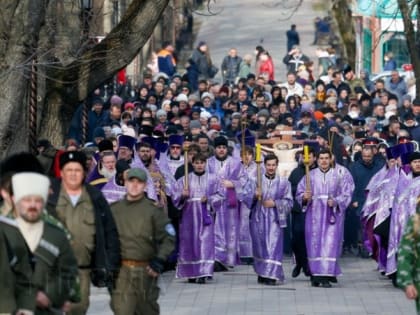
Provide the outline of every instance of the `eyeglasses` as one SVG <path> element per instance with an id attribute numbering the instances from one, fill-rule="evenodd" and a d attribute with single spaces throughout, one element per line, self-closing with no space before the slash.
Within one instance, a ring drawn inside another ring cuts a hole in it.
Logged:
<path id="1" fill-rule="evenodd" d="M 169 148 L 179 150 L 181 149 L 181 146 L 172 146 Z"/>

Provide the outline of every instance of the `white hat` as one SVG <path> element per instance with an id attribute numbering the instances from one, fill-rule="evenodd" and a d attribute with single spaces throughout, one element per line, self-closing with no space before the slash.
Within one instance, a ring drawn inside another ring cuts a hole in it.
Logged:
<path id="1" fill-rule="evenodd" d="M 111 131 L 114 136 L 118 136 L 118 135 L 122 134 L 122 129 L 119 127 L 115 127 L 111 129 Z"/>
<path id="2" fill-rule="evenodd" d="M 125 135 L 130 136 L 134 138 L 136 138 L 136 134 L 134 129 L 131 127 L 126 127 L 124 128 L 123 126 L 122 130 L 122 134 Z"/>
<path id="3" fill-rule="evenodd" d="M 214 99 L 214 95 L 213 94 L 208 92 L 204 92 L 201 97 L 201 101 L 202 100 L 206 98 L 210 98 L 213 102 Z"/>
<path id="4" fill-rule="evenodd" d="M 202 111 L 200 114 L 200 118 L 207 119 L 211 118 L 212 117 L 211 113 L 210 113 L 206 111 Z"/>
<path id="5" fill-rule="evenodd" d="M 181 102 L 188 102 L 188 98 L 187 95 L 180 93 L 182 94 L 180 94 L 176 97 L 176 101 Z"/>
<path id="6" fill-rule="evenodd" d="M 169 106 L 171 104 L 171 100 L 166 99 L 166 100 L 163 101 L 161 105 L 162 108 L 166 105 L 168 104 Z"/>
<path id="7" fill-rule="evenodd" d="M 50 179 L 46 176 L 38 173 L 28 172 L 22 172 L 24 173 L 19 173 L 12 176 L 12 185 L 15 201 L 18 201 L 24 197 L 33 195 L 42 197 L 44 201 L 47 201 L 50 184 Z"/>
<path id="8" fill-rule="evenodd" d="M 397 105 L 395 104 L 390 104 L 386 106 L 385 110 L 386 112 L 395 111 L 397 110 Z"/>

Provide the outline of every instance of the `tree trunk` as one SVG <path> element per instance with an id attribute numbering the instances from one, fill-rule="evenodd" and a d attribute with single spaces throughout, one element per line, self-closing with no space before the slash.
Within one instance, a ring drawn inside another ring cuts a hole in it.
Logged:
<path id="1" fill-rule="evenodd" d="M 414 75 L 416 79 L 416 94 L 416 98 L 419 98 L 420 88 L 420 79 L 416 78 L 420 78 L 420 58 L 419 54 L 420 48 L 420 42 L 419 38 L 420 34 L 416 35 L 412 21 L 411 16 L 412 6 L 417 6 L 417 24 L 419 27 L 420 11 L 420 0 L 416 0 L 409 6 L 406 0 L 398 0 L 399 9 L 400 9 L 404 25 L 405 34 L 409 52 L 410 54 L 411 64 L 413 65 Z"/>
<path id="2" fill-rule="evenodd" d="M 39 0 L 6 0 L 2 2 L 2 13 L 0 16 L 0 22 L 2 33 L 0 40 L 0 107 L 1 111 L 0 120 L 0 156 L 4 156 L 9 152 L 12 147 L 14 151 L 28 148 L 28 125 L 26 120 L 28 87 L 30 74 L 29 73 L 31 66 L 32 57 L 36 50 L 40 28 L 45 16 L 45 1 Z"/>
<path id="3" fill-rule="evenodd" d="M 94 89 L 129 64 L 149 38 L 164 9 L 168 6 L 169 0 L 142 0 L 132 1 L 121 21 L 102 42 L 87 50 L 85 43 L 80 43 L 81 31 L 80 10 L 76 1 L 42 0 L 3 0 L 2 5 L 2 13 L 0 23 L 3 34 L 0 39 L 0 106 L 2 113 L 0 117 L 0 158 L 13 152 L 28 148 L 27 100 L 32 57 L 36 56 L 38 61 L 38 87 L 40 122 L 38 132 L 40 136 L 53 140 L 54 145 L 61 144 L 72 115 L 81 100 L 85 99 Z"/>
<path id="4" fill-rule="evenodd" d="M 343 61 L 348 64 L 354 69 L 355 68 L 356 54 L 356 39 L 355 34 L 354 23 L 352 17 L 352 12 L 349 6 L 351 2 L 347 0 L 337 0 L 332 2 L 332 6 L 331 9 L 334 20 L 337 26 L 340 39 L 342 43 L 343 49 Z"/>

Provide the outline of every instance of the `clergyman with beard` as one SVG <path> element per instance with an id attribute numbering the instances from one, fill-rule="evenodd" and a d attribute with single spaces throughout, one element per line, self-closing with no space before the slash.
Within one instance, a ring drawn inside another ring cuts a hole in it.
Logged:
<path id="1" fill-rule="evenodd" d="M 116 172 L 116 161 L 117 163 L 116 157 L 113 151 L 105 151 L 100 153 L 100 158 L 99 162 L 97 166 L 88 177 L 88 183 L 98 189 L 102 189 L 109 180 L 115 176 Z"/>

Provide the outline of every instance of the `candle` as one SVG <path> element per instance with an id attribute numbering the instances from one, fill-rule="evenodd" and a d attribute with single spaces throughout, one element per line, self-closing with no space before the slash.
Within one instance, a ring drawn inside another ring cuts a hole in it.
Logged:
<path id="1" fill-rule="evenodd" d="M 261 146 L 258 142 L 256 145 L 256 154 L 255 161 L 257 162 L 261 162 Z"/>
<path id="2" fill-rule="evenodd" d="M 304 161 L 305 163 L 309 163 L 309 148 L 306 144 L 303 148 L 304 150 L 303 149 L 304 153 Z"/>

